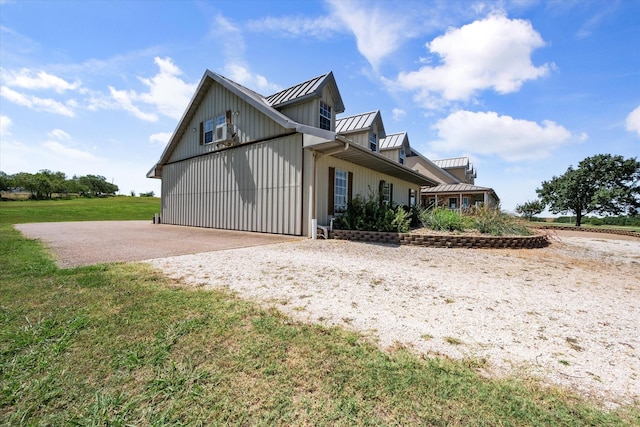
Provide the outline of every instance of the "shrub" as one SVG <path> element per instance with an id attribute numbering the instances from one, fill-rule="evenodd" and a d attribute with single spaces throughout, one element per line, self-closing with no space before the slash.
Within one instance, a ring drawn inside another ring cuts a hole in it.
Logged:
<path id="1" fill-rule="evenodd" d="M 440 207 L 422 211 L 420 215 L 420 220 L 423 226 L 438 231 L 464 231 L 464 218 L 458 213 L 459 212 Z"/>
<path id="2" fill-rule="evenodd" d="M 411 219 L 410 211 L 404 207 L 400 206 L 393 208 L 385 204 L 380 202 L 376 194 L 372 192 L 366 200 L 362 195 L 357 195 L 349 202 L 345 211 L 336 217 L 334 224 L 335 229 L 343 229 L 367 231 L 396 232 L 408 232 L 410 227 Z"/>
<path id="3" fill-rule="evenodd" d="M 530 231 L 521 221 L 514 217 L 503 212 L 498 208 L 482 206 L 476 209 L 472 210 L 468 218 L 469 222 L 469 226 L 484 234 L 488 234 L 496 236 L 509 235 L 531 235 Z"/>
<path id="4" fill-rule="evenodd" d="M 409 231 L 411 222 L 411 217 L 410 212 L 406 211 L 404 207 L 398 206 L 395 212 L 395 216 L 392 222 L 392 225 L 398 233 L 405 233 Z"/>

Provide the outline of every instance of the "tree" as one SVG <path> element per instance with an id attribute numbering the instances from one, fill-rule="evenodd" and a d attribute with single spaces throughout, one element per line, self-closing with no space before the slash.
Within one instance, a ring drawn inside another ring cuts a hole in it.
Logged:
<path id="1" fill-rule="evenodd" d="M 575 170 L 571 165 L 564 174 L 558 177 L 554 176 L 550 181 L 544 181 L 536 191 L 544 204 L 549 206 L 551 213 L 560 213 L 573 212 L 576 216 L 576 225 L 580 227 L 583 215 L 590 213 L 619 215 L 625 213 L 636 216 L 640 211 L 640 163 L 635 158 L 625 159 L 618 155 L 601 154 L 583 159 Z"/>
<path id="2" fill-rule="evenodd" d="M 534 216 L 540 213 L 545 209 L 546 205 L 540 200 L 536 200 L 532 201 L 528 201 L 520 205 L 516 205 L 515 211 L 519 214 L 523 215 L 527 220 L 531 221 Z"/>
<path id="3" fill-rule="evenodd" d="M 10 191 L 12 190 L 14 185 L 13 178 L 13 177 L 9 175 L 2 171 L 0 171 L 0 191 Z"/>

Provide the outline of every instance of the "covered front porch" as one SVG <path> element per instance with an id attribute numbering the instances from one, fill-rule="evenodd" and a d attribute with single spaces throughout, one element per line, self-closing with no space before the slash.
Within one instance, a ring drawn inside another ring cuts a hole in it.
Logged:
<path id="1" fill-rule="evenodd" d="M 442 207 L 463 212 L 471 208 L 480 206 L 497 207 L 499 204 L 499 199 L 493 188 L 481 187 L 469 184 L 443 184 L 433 187 L 422 187 L 421 192 L 421 204 L 425 207 Z"/>

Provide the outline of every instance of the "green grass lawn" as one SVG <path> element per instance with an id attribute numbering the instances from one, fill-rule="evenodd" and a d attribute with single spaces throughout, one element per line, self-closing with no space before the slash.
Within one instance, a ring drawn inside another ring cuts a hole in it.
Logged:
<path id="1" fill-rule="evenodd" d="M 153 197 L 141 197 L 115 196 L 117 197 L 58 199 L 42 201 L 25 200 L 0 202 L 0 223 L 8 223 L 12 224 L 34 222 L 86 221 L 105 220 L 152 220 L 155 213 L 160 212 L 160 199 Z"/>
<path id="2" fill-rule="evenodd" d="M 273 310 L 264 310 L 223 290 L 205 291 L 182 286 L 141 263 L 110 264 L 59 270 L 38 241 L 26 239 L 9 224 L 0 225 L 0 425 L 321 425 L 500 425 L 527 426 L 640 425 L 640 409 L 627 407 L 608 413 L 562 389 L 545 388 L 528 378 L 485 379 L 477 372 L 484 362 L 478 360 L 456 361 L 415 355 L 404 349 L 383 353 L 359 335 L 344 330 L 298 323 Z"/>

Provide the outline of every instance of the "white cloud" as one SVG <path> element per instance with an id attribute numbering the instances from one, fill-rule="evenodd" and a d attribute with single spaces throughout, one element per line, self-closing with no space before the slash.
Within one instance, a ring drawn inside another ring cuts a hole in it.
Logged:
<path id="1" fill-rule="evenodd" d="M 609 16 L 613 15 L 618 8 L 619 4 L 620 3 L 611 1 L 609 2 L 603 2 L 599 4 L 604 6 L 604 8 L 600 10 L 594 15 L 585 22 L 576 34 L 576 39 L 583 39 L 588 37 L 605 21 L 606 21 Z"/>
<path id="2" fill-rule="evenodd" d="M 272 17 L 268 17 L 258 20 L 252 20 L 247 23 L 247 29 L 251 31 L 260 32 L 269 32 L 290 37 L 313 37 L 322 40 L 332 37 L 337 33 L 344 32 L 345 28 L 341 25 L 340 20 L 336 20 L 334 16 L 327 15 L 313 18 L 299 17 L 282 17 L 276 18 Z"/>
<path id="3" fill-rule="evenodd" d="M 640 105 L 627 116 L 626 121 L 626 128 L 628 131 L 636 133 L 640 138 Z"/>
<path id="4" fill-rule="evenodd" d="M 60 129 L 53 129 L 52 131 L 48 133 L 49 138 L 54 138 L 60 140 L 66 140 L 70 139 L 70 135 L 66 132 Z"/>
<path id="5" fill-rule="evenodd" d="M 244 58 L 245 54 L 245 46 L 244 37 L 241 29 L 231 21 L 222 15 L 217 15 L 212 23 L 211 31 L 212 37 L 219 41 L 223 49 L 225 57 L 225 61 L 224 72 L 225 76 L 238 83 L 260 93 L 267 94 L 280 90 L 280 87 L 276 84 L 269 82 L 267 78 L 251 71 Z"/>
<path id="6" fill-rule="evenodd" d="M 12 125 L 12 121 L 9 117 L 4 115 L 0 115 L 0 136 L 10 136 L 11 134 L 10 130 L 9 130 Z"/>
<path id="7" fill-rule="evenodd" d="M 145 113 L 137 107 L 133 103 L 139 96 L 133 91 L 117 90 L 111 86 L 109 88 L 111 96 L 115 101 L 118 106 L 124 110 L 129 112 L 139 119 L 152 122 L 156 122 L 158 120 L 158 116 L 153 113 Z"/>
<path id="8" fill-rule="evenodd" d="M 225 75 L 232 80 L 256 91 L 268 95 L 281 89 L 279 85 L 269 82 L 266 77 L 259 74 L 253 73 L 246 67 L 238 63 L 230 63 L 225 66 Z"/>
<path id="9" fill-rule="evenodd" d="M 187 83 L 179 77 L 183 73 L 173 62 L 170 58 L 155 57 L 153 62 L 158 66 L 159 70 L 157 74 L 150 78 L 138 78 L 148 88 L 148 92 L 139 93 L 133 90 L 119 90 L 111 86 L 109 87 L 111 98 L 117 106 L 131 113 L 136 117 L 142 120 L 153 122 L 158 121 L 158 115 L 154 112 L 145 112 L 135 103 L 142 103 L 150 105 L 160 114 L 176 119 L 181 117 L 191 98 L 197 86 L 197 83 Z M 106 100 L 98 95 L 91 94 L 89 107 L 90 111 L 102 108 L 114 108 L 114 104 L 110 100 Z"/>
<path id="10" fill-rule="evenodd" d="M 50 98 L 41 98 L 34 96 L 24 94 L 13 90 L 6 86 L 2 86 L 0 89 L 0 96 L 14 103 L 39 111 L 43 111 L 63 115 L 69 117 L 74 117 L 75 114 L 69 106 Z"/>
<path id="11" fill-rule="evenodd" d="M 427 43 L 427 47 L 439 60 L 439 65 L 421 67 L 418 71 L 401 72 L 395 82 L 388 82 L 391 89 L 415 91 L 415 100 L 424 107 L 430 109 L 439 108 L 452 101 L 469 101 L 480 91 L 491 89 L 498 93 L 503 94 L 518 91 L 525 81 L 539 78 L 548 74 L 554 64 L 545 64 L 539 67 L 534 66 L 531 61 L 532 51 L 545 45 L 539 33 L 535 31 L 530 22 L 518 19 L 510 19 L 500 14 L 493 14 L 485 18 L 459 28 L 450 29 L 444 34 Z"/>
<path id="12" fill-rule="evenodd" d="M 81 87 L 80 81 L 76 81 L 72 83 L 61 78 L 43 71 L 36 73 L 28 69 L 24 68 L 18 71 L 14 70 L 0 70 L 4 84 L 8 86 L 32 90 L 44 90 L 51 89 L 58 93 L 62 93 L 68 90 L 75 90 Z"/>
<path id="13" fill-rule="evenodd" d="M 394 121 L 399 121 L 405 117 L 406 115 L 406 111 L 402 109 L 398 108 L 393 108 L 392 113 L 392 117 Z"/>
<path id="14" fill-rule="evenodd" d="M 496 155 L 508 161 L 535 160 L 548 157 L 552 150 L 573 140 L 580 140 L 581 136 L 576 138 L 565 128 L 552 121 L 546 120 L 541 124 L 531 121 L 516 119 L 506 115 L 500 116 L 494 112 L 482 112 L 458 111 L 439 121 L 431 128 L 437 131 L 439 140 L 431 143 L 432 150 L 457 153 L 466 151 L 482 155 Z"/>
<path id="15" fill-rule="evenodd" d="M 96 156 L 89 152 L 80 150 L 75 148 L 68 147 L 56 141 L 48 141 L 43 143 L 43 146 L 49 150 L 54 153 L 65 157 L 69 159 L 78 160 L 97 160 Z"/>
<path id="16" fill-rule="evenodd" d="M 195 91 L 197 84 L 193 83 L 187 83 L 179 77 L 183 73 L 173 62 L 170 58 L 161 58 L 157 57 L 153 60 L 159 68 L 159 72 L 150 79 L 139 78 L 149 89 L 149 93 L 145 93 L 138 95 L 140 100 L 156 107 L 161 114 L 175 119 L 179 119 L 183 113 Z"/>
<path id="17" fill-rule="evenodd" d="M 333 19 L 341 21 L 346 25 L 355 36 L 358 50 L 367 60 L 376 71 L 382 60 L 400 47 L 401 43 L 406 39 L 415 35 L 418 29 L 411 21 L 412 16 L 409 10 L 403 10 L 400 14 L 392 9 L 384 9 L 370 5 L 364 6 L 357 2 L 332 1 L 328 3 L 332 9 Z"/>
<path id="18" fill-rule="evenodd" d="M 172 133 L 168 132 L 159 132 L 161 133 L 157 133 L 150 135 L 149 140 L 149 142 L 153 144 L 164 148 L 166 146 L 170 139 L 172 135 Z"/>

